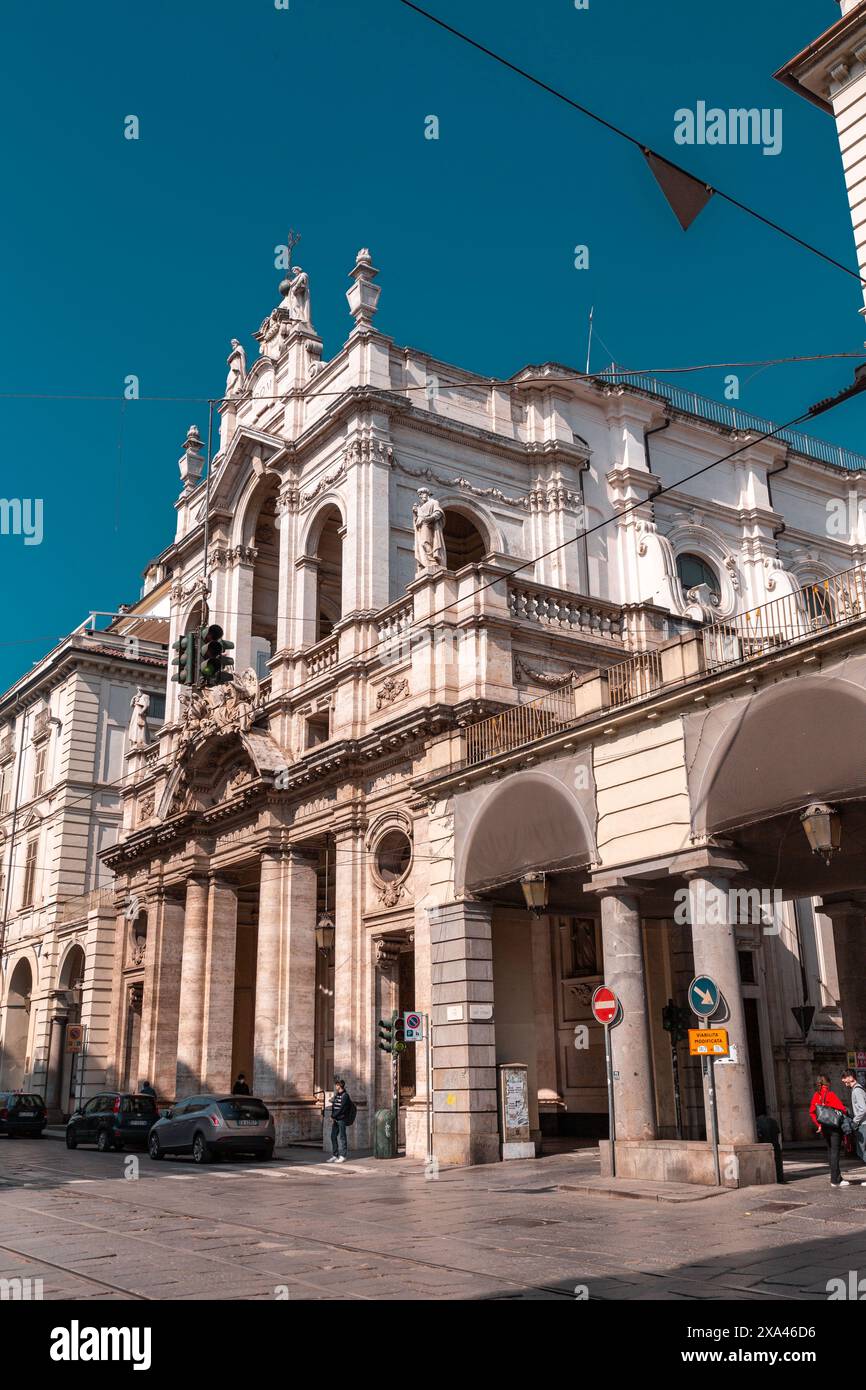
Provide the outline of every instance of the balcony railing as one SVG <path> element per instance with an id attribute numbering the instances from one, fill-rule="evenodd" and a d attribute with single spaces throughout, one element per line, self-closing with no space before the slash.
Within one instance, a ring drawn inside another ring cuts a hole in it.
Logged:
<path id="1" fill-rule="evenodd" d="M 307 679 L 311 679 L 328 671 L 337 665 L 339 661 L 339 636 L 324 639 L 306 651 L 305 656 Z"/>
<path id="2" fill-rule="evenodd" d="M 728 619 L 712 620 L 688 636 L 654 650 L 639 652 L 578 681 L 573 688 L 543 696 L 527 704 L 514 706 L 466 728 L 466 763 L 469 767 L 572 727 L 612 709 L 620 709 L 667 688 L 764 657 L 866 617 L 866 566 L 857 566 Z"/>
<path id="3" fill-rule="evenodd" d="M 603 638 L 618 642 L 623 641 L 623 625 L 621 611 L 616 605 L 525 582 L 510 581 L 508 585 L 508 607 L 513 618 L 538 624 L 549 629 Z"/>
<path id="4" fill-rule="evenodd" d="M 104 886 L 83 894 L 76 895 L 61 902 L 58 907 L 57 923 L 65 923 L 85 916 L 95 908 L 113 905 L 115 894 L 114 886 Z"/>

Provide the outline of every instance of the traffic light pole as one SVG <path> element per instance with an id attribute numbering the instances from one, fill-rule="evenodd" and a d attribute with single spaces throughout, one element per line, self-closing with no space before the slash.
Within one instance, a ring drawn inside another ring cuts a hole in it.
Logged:
<path id="1" fill-rule="evenodd" d="M 671 1054 L 677 1139 L 683 1140 L 682 1115 L 680 1081 L 678 1057 L 678 1046 L 675 1032 L 671 1032 L 670 1038 L 671 1042 Z"/>

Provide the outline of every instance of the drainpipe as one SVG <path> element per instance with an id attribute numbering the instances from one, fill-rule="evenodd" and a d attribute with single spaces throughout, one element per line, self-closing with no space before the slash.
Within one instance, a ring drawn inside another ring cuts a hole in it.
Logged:
<path id="1" fill-rule="evenodd" d="M 771 477 L 786 470 L 789 466 L 789 460 L 786 453 L 785 461 L 776 469 L 768 470 L 766 477 L 769 504 L 771 510 L 775 510 L 772 497 L 772 491 L 770 481 Z M 787 529 L 785 521 L 782 520 L 781 525 L 772 532 L 774 541 Z"/>

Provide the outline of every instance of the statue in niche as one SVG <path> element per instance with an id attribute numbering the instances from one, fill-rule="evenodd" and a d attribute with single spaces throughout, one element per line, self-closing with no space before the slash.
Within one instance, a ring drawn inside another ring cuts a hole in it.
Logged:
<path id="1" fill-rule="evenodd" d="M 419 502 L 413 506 L 413 517 L 415 532 L 415 555 L 417 573 L 430 572 L 445 566 L 444 512 L 437 500 L 432 497 L 428 489 L 418 488 Z"/>
<path id="2" fill-rule="evenodd" d="M 146 719 L 150 704 L 150 695 L 138 687 L 130 702 L 130 718 L 128 728 L 128 738 L 130 746 L 139 746 L 147 743 L 147 734 Z"/>
<path id="3" fill-rule="evenodd" d="M 238 339 L 231 339 L 232 350 L 227 360 L 228 370 L 225 392 L 227 397 L 238 395 L 242 389 L 247 373 L 245 352 Z"/>

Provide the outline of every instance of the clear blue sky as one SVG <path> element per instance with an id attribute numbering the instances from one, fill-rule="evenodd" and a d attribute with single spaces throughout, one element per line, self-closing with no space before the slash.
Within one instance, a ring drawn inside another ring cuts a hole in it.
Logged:
<path id="1" fill-rule="evenodd" d="M 396 339 L 483 373 L 509 374 L 526 363 L 552 359 L 583 366 L 589 305 L 596 305 L 596 369 L 612 355 L 630 367 L 861 349 L 865 333 L 858 284 L 715 199 L 683 235 L 636 151 L 390 0 L 291 0 L 288 12 L 265 0 L 153 0 L 138 6 L 95 0 L 83 7 L 47 0 L 5 9 L 0 107 L 3 141 L 1 392 L 115 395 L 109 402 L 2 399 L 3 496 L 44 498 L 44 541 L 39 547 L 0 535 L 0 589 L 4 596 L 0 688 L 4 688 L 91 609 L 111 609 L 138 596 L 141 569 L 172 539 L 180 446 L 190 421 L 206 428 L 206 405 L 136 402 L 120 410 L 123 378 L 136 373 L 144 396 L 219 396 L 231 336 L 245 342 L 278 300 L 272 250 L 292 225 L 304 235 L 295 257 L 310 274 L 314 322 L 330 356 L 348 335 L 347 276 L 359 245 L 370 246 L 383 285 L 377 324 Z M 731 0 L 716 6 L 685 0 L 590 0 L 589 11 L 576 11 L 572 0 L 426 0 L 427 7 L 853 267 L 854 249 L 833 121 L 773 81 L 772 72 L 838 17 L 834 0 Z M 744 147 L 679 148 L 673 141 L 675 110 L 697 103 L 783 108 L 784 146 L 778 158 Z M 742 407 L 781 420 L 847 382 L 850 366 L 773 367 L 743 382 Z M 857 401 L 820 422 L 824 436 L 864 450 L 864 413 Z M 722 372 L 690 379 L 695 388 L 722 399 Z M 590 271 L 574 270 L 573 247 L 590 247 Z M 123 139 L 124 116 L 140 117 L 140 140 Z M 424 140 L 424 118 L 439 116 L 439 142 Z"/>

